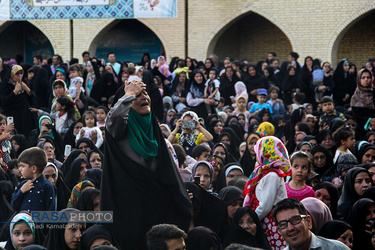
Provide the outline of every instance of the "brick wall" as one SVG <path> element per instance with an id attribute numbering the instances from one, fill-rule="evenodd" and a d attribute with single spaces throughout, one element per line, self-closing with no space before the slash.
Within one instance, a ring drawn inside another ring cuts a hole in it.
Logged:
<path id="1" fill-rule="evenodd" d="M 337 56 L 339 60 L 343 58 L 348 58 L 351 62 L 355 63 L 358 69 L 360 69 L 362 65 L 366 63 L 370 57 L 375 57 L 375 12 L 372 12 L 359 21 L 350 28 L 343 37 L 339 44 L 338 49 Z"/>
<path id="2" fill-rule="evenodd" d="M 318 0 L 314 1 L 302 0 L 234 0 L 230 1 L 214 0 L 188 0 L 188 47 L 185 46 L 185 4 L 187 0 L 177 0 L 178 16 L 174 18 L 158 19 L 137 19 L 155 33 L 163 43 L 168 59 L 174 56 L 184 57 L 186 48 L 189 56 L 202 60 L 215 51 L 221 55 L 232 54 L 241 57 L 247 57 L 251 60 L 262 60 L 272 45 L 278 53 L 280 60 L 284 60 L 289 50 L 297 51 L 300 55 L 300 64 L 307 55 L 330 61 L 335 65 L 337 58 L 341 58 L 345 54 L 358 64 L 374 51 L 373 44 L 375 34 L 371 30 L 374 26 L 373 22 L 360 22 L 361 25 L 354 25 L 361 17 L 375 9 L 375 2 L 371 0 L 358 0 L 354 1 L 344 0 Z M 93 50 L 95 46 L 95 38 L 100 37 L 101 31 L 109 28 L 118 21 L 111 19 L 78 19 L 73 22 L 74 36 L 73 57 L 81 59 L 81 53 L 85 50 Z M 69 20 L 30 20 L 30 22 L 42 31 L 50 41 L 56 53 L 61 54 L 64 59 L 71 57 L 70 33 Z M 236 27 L 232 26 L 242 19 L 255 24 L 248 26 Z M 228 36 L 236 36 L 241 33 L 241 38 L 233 43 Z M 0 36 L 2 40 L 1 32 L 5 22 L 0 22 Z M 273 45 L 270 37 L 277 37 Z M 368 29 L 361 33 L 357 29 L 364 29 Z M 366 52 L 364 48 L 364 44 L 368 45 Z M 352 25 L 359 28 L 351 29 Z M 256 42 L 263 39 L 263 43 Z"/>

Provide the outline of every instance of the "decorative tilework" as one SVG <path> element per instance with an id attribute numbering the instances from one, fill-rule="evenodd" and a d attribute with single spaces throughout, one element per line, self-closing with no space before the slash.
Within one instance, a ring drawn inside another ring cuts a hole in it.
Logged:
<path id="1" fill-rule="evenodd" d="M 11 8 L 10 19 L 13 20 L 38 19 L 66 19 L 89 18 L 134 18 L 133 7 L 133 0 L 118 0 L 112 5 L 107 5 L 99 6 L 101 5 L 85 6 L 57 6 L 35 7 L 31 7 L 23 0 L 11 0 Z"/>

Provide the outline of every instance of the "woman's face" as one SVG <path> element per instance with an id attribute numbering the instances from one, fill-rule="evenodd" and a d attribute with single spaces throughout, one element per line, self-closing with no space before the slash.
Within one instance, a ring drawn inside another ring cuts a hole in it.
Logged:
<path id="1" fill-rule="evenodd" d="M 87 64 L 86 66 L 87 72 L 90 72 L 88 73 L 93 72 L 93 69 L 90 64 Z"/>
<path id="2" fill-rule="evenodd" d="M 300 133 L 301 134 L 297 134 L 295 140 L 296 145 L 298 145 L 302 140 L 305 136 L 304 134 Z"/>
<path id="3" fill-rule="evenodd" d="M 34 237 L 32 233 L 32 231 L 27 223 L 20 223 L 22 222 L 15 224 L 15 226 L 13 228 L 13 232 L 11 236 L 13 244 L 16 249 L 24 249 L 26 246 L 31 245 L 34 243 Z"/>
<path id="4" fill-rule="evenodd" d="M 289 72 L 289 76 L 294 76 L 295 74 L 295 69 L 293 68 L 291 68 Z"/>
<path id="5" fill-rule="evenodd" d="M 373 181 L 375 184 L 375 166 L 371 167 L 368 169 L 368 170 Z"/>
<path id="6" fill-rule="evenodd" d="M 217 135 L 221 133 L 222 127 L 222 123 L 221 122 L 217 122 L 215 126 L 214 127 L 214 131 Z"/>
<path id="7" fill-rule="evenodd" d="M 182 73 L 181 73 L 180 72 L 179 76 L 178 80 L 179 78 L 179 83 L 185 83 L 186 79 L 186 74 Z"/>
<path id="8" fill-rule="evenodd" d="M 253 235 L 254 236 L 256 236 L 257 225 L 256 224 L 252 218 L 249 213 L 245 213 L 242 217 L 239 222 L 239 226 L 249 233 Z"/>
<path id="9" fill-rule="evenodd" d="M 323 69 L 325 73 L 329 73 L 331 68 L 331 65 L 329 63 L 325 63 L 323 66 Z"/>
<path id="10" fill-rule="evenodd" d="M 16 82 L 22 82 L 23 72 L 21 69 L 20 71 L 16 72 L 12 78 L 13 81 Z"/>
<path id="11" fill-rule="evenodd" d="M 200 179 L 200 186 L 204 189 L 206 190 L 209 189 L 210 183 L 210 174 L 209 170 L 207 166 L 198 166 L 196 169 L 195 176 L 193 177 L 199 177 Z"/>
<path id="12" fill-rule="evenodd" d="M 374 220 L 375 218 L 375 205 L 371 205 L 368 210 L 366 216 L 366 222 L 371 221 L 369 220 Z"/>
<path id="13" fill-rule="evenodd" d="M 121 79 L 124 84 L 127 80 L 128 82 L 129 76 L 129 74 L 125 73 L 124 73 L 121 78 Z"/>
<path id="14" fill-rule="evenodd" d="M 314 162 L 315 166 L 319 167 L 317 168 L 322 168 L 326 166 L 327 162 L 326 155 L 322 152 L 316 152 L 313 157 Z"/>
<path id="15" fill-rule="evenodd" d="M 242 127 L 245 127 L 245 122 L 246 124 L 245 117 L 241 115 L 240 115 L 238 117 L 238 121 Z"/>
<path id="16" fill-rule="evenodd" d="M 228 215 L 228 216 L 231 220 L 233 217 L 234 212 L 240 207 L 242 207 L 243 203 L 243 199 L 239 199 L 232 202 L 232 203 L 228 205 L 227 209 Z"/>
<path id="17" fill-rule="evenodd" d="M 256 75 L 256 71 L 255 68 L 251 66 L 251 67 L 248 68 L 248 73 L 249 71 L 250 76 L 255 76 Z"/>
<path id="18" fill-rule="evenodd" d="M 47 180 L 53 184 L 55 186 L 56 186 L 57 180 L 57 174 L 55 168 L 53 166 L 49 166 L 44 169 L 43 174 Z"/>
<path id="19" fill-rule="evenodd" d="M 252 138 L 249 143 L 248 148 L 249 151 L 251 156 L 255 156 L 256 155 L 255 153 L 254 146 L 256 145 L 257 139 L 258 138 Z"/>
<path id="20" fill-rule="evenodd" d="M 361 86 L 366 88 L 371 86 L 372 84 L 372 77 L 369 72 L 363 72 L 360 77 L 360 82 Z"/>
<path id="21" fill-rule="evenodd" d="M 270 74 L 269 73 L 267 69 L 264 69 L 263 72 L 264 76 L 268 78 Z"/>
<path id="22" fill-rule="evenodd" d="M 137 98 L 134 102 L 132 106 L 132 107 L 138 114 L 143 115 L 148 115 L 151 111 L 151 100 L 147 92 L 145 91 L 143 91 Z"/>
<path id="23" fill-rule="evenodd" d="M 225 72 L 226 72 L 226 76 L 229 78 L 233 77 L 233 69 L 231 68 L 227 68 Z"/>
<path id="24" fill-rule="evenodd" d="M 45 152 L 47 156 L 48 161 L 49 160 L 53 160 L 54 158 L 54 150 L 55 150 L 53 146 L 50 142 L 45 142 L 43 148 L 43 149 Z"/>
<path id="25" fill-rule="evenodd" d="M 82 235 L 83 230 L 82 228 L 82 224 L 78 223 L 68 223 L 66 226 L 64 233 L 64 237 L 66 245 L 70 249 L 78 249 L 80 244 L 80 239 Z"/>
<path id="26" fill-rule="evenodd" d="M 6 119 L 2 119 L 0 122 L 0 134 L 4 133 L 5 132 L 6 124 L 7 126 L 6 122 Z"/>
<path id="27" fill-rule="evenodd" d="M 347 229 L 337 240 L 343 243 L 351 249 L 352 249 L 353 245 L 353 233 L 351 229 Z"/>
<path id="28" fill-rule="evenodd" d="M 195 73 L 194 80 L 199 84 L 201 84 L 203 81 L 203 77 L 201 73 L 197 73 L 196 75 Z"/>
<path id="29" fill-rule="evenodd" d="M 307 66 L 310 67 L 311 67 L 313 62 L 311 58 L 306 58 L 306 62 L 305 60 Z"/>
<path id="30" fill-rule="evenodd" d="M 371 188 L 371 180 L 369 175 L 365 172 L 360 172 L 355 178 L 354 188 L 356 192 L 359 196 L 362 196 L 365 190 L 366 191 L 370 186 Z"/>
<path id="31" fill-rule="evenodd" d="M 217 146 L 214 150 L 213 154 L 217 156 L 220 156 L 223 160 L 224 162 L 226 158 L 226 153 L 223 147 L 221 146 Z"/>
<path id="32" fill-rule="evenodd" d="M 190 58 L 187 58 L 186 61 L 186 66 L 190 68 L 192 66 L 192 62 Z"/>
<path id="33" fill-rule="evenodd" d="M 75 137 L 79 132 L 82 127 L 83 127 L 83 123 L 81 122 L 77 122 L 75 126 L 74 127 L 73 133 Z"/>
<path id="34" fill-rule="evenodd" d="M 212 67 L 211 61 L 207 59 L 206 59 L 205 63 L 205 67 L 208 69 Z"/>
<path id="35" fill-rule="evenodd" d="M 89 160 L 90 162 L 90 166 L 91 164 L 92 168 L 102 168 L 102 161 L 99 154 L 97 153 L 92 153 Z"/>
<path id="36" fill-rule="evenodd" d="M 56 74 L 56 80 L 61 80 L 65 81 L 65 77 L 63 73 L 59 71 L 57 71 Z"/>
<path id="37" fill-rule="evenodd" d="M 315 191 L 316 198 L 320 200 L 324 203 L 329 207 L 331 204 L 330 196 L 327 190 L 328 189 L 322 188 L 320 189 Z"/>
<path id="38" fill-rule="evenodd" d="M 373 135 L 370 135 L 367 141 L 371 144 L 375 144 L 375 134 L 371 134 Z"/>
<path id="39" fill-rule="evenodd" d="M 349 64 L 350 63 L 346 62 L 343 67 L 343 69 L 345 72 L 349 72 Z"/>
<path id="40" fill-rule="evenodd" d="M 269 65 L 265 62 L 264 62 L 261 67 L 262 71 L 264 71 L 264 69 Z"/>
<path id="41" fill-rule="evenodd" d="M 308 144 L 304 144 L 301 148 L 301 151 L 308 153 L 311 153 L 311 148 Z"/>
<path id="42" fill-rule="evenodd" d="M 226 186 L 228 186 L 228 182 L 232 179 L 238 177 L 243 176 L 243 173 L 238 169 L 235 169 L 231 170 L 228 174 L 226 178 Z"/>
<path id="43" fill-rule="evenodd" d="M 224 135 L 221 140 L 221 142 L 226 142 L 229 146 L 231 143 L 229 136 L 225 135 Z"/>
<path id="44" fill-rule="evenodd" d="M 363 164 L 367 163 L 371 163 L 375 161 L 375 149 L 370 149 L 366 151 L 363 156 L 361 162 Z"/>
<path id="45" fill-rule="evenodd" d="M 86 163 L 84 162 L 81 163 L 80 172 L 80 181 L 86 180 L 85 179 L 85 175 L 88 170 L 88 167 Z"/>
<path id="46" fill-rule="evenodd" d="M 326 135 L 322 141 L 322 145 L 326 147 L 327 149 L 331 149 L 333 146 L 333 140 L 331 135 Z"/>

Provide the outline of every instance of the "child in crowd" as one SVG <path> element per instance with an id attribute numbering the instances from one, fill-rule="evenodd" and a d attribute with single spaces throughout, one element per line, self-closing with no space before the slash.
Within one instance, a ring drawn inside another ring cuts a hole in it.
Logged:
<path id="1" fill-rule="evenodd" d="M 299 108 L 304 108 L 303 103 L 304 97 L 305 99 L 305 94 L 303 93 L 297 92 L 299 93 L 294 93 L 292 98 L 293 102 L 293 103 L 289 108 L 289 112 L 291 113 L 295 110 Z"/>
<path id="2" fill-rule="evenodd" d="M 321 116 L 319 120 L 319 124 L 320 130 L 323 129 L 329 129 L 329 125 L 333 119 L 338 117 L 340 118 L 344 121 L 346 121 L 345 115 L 340 112 L 338 112 L 333 108 L 335 107 L 332 98 L 328 96 L 324 96 L 320 101 L 321 105 L 322 103 L 322 108 L 324 112 Z"/>
<path id="3" fill-rule="evenodd" d="M 192 151 L 192 157 L 197 161 L 206 161 L 209 156 L 210 158 L 211 149 L 204 145 L 197 145 Z"/>
<path id="4" fill-rule="evenodd" d="M 271 105 L 267 103 L 266 102 L 268 94 L 266 89 L 259 89 L 258 92 L 257 97 L 258 103 L 253 104 L 251 107 L 250 112 L 251 116 L 257 116 L 260 111 L 264 108 L 269 109 L 272 115 L 272 113 L 273 113 Z"/>
<path id="5" fill-rule="evenodd" d="M 209 78 L 206 82 L 205 85 L 204 94 L 204 98 L 213 98 L 216 102 L 220 101 L 220 91 L 219 93 L 220 82 L 217 78 L 217 73 L 215 69 L 211 69 L 209 72 Z M 209 116 L 211 113 L 211 105 L 206 104 L 206 108 Z"/>
<path id="6" fill-rule="evenodd" d="M 97 121 L 95 113 L 92 111 L 86 111 L 83 115 L 82 119 L 84 124 L 84 126 L 79 132 L 76 137 L 76 141 L 77 141 L 81 138 L 88 138 L 95 143 L 95 146 L 99 149 L 103 142 L 103 139 L 101 131 L 96 125 L 96 121 Z"/>
<path id="7" fill-rule="evenodd" d="M 245 124 L 244 128 L 247 133 L 248 127 L 248 121 L 250 117 L 250 115 L 249 111 L 246 110 L 247 103 L 247 99 L 245 97 L 241 96 L 239 96 L 236 100 L 236 108 L 234 112 L 231 114 L 238 116 L 239 114 L 243 114 L 245 117 Z"/>
<path id="8" fill-rule="evenodd" d="M 295 198 L 301 201 L 305 198 L 310 197 L 315 197 L 315 193 L 312 187 L 305 185 L 305 181 L 309 176 L 312 170 L 312 160 L 310 154 L 306 153 L 302 151 L 297 151 L 292 155 L 290 159 L 292 171 L 292 180 L 285 184 L 287 192 L 288 198 Z"/>
<path id="9" fill-rule="evenodd" d="M 325 75 L 325 71 L 319 67 L 321 66 L 319 65 L 315 65 L 313 68 L 313 74 L 312 72 L 313 80 L 313 84 L 315 88 L 315 99 L 317 103 L 319 103 L 321 98 L 322 98 L 324 93 L 317 91 L 317 89 L 321 86 L 323 86 L 324 77 Z"/>
<path id="10" fill-rule="evenodd" d="M 184 113 L 177 123 L 175 128 L 168 137 L 168 141 L 173 144 L 177 142 L 177 144 L 181 145 L 184 149 L 186 154 L 191 156 L 194 148 L 198 145 L 202 144 L 203 142 L 207 142 L 211 141 L 214 137 L 198 122 L 198 118 L 197 113 L 190 111 Z M 182 133 L 178 133 L 180 129 L 182 129 Z"/>
<path id="11" fill-rule="evenodd" d="M 22 175 L 25 180 L 20 183 L 16 188 L 12 196 L 11 204 L 13 209 L 17 211 L 27 210 L 28 212 L 33 211 L 52 211 L 56 210 L 55 195 L 55 190 L 53 185 L 46 179 L 42 173 L 47 163 L 47 157 L 45 153 L 41 148 L 33 147 L 22 152 L 18 159 L 21 172 Z"/>
<path id="12" fill-rule="evenodd" d="M 74 122 L 75 112 L 76 112 L 75 107 L 72 101 L 66 96 L 62 96 L 56 100 L 55 110 L 58 112 L 50 113 L 46 112 L 42 110 L 33 108 L 29 109 L 34 112 L 38 112 L 39 117 L 40 116 L 44 115 L 48 116 L 55 121 L 55 126 L 56 130 L 64 140 L 65 135 L 68 131 L 70 127 Z"/>
<path id="13" fill-rule="evenodd" d="M 199 185 L 204 189 L 208 191 L 212 191 L 211 186 L 213 178 L 213 173 L 214 171 L 212 166 L 209 162 L 205 161 L 199 161 L 193 166 L 192 173 L 192 181 L 196 180 L 193 178 L 198 177 L 199 177 L 200 181 L 199 180 Z"/>
<path id="14" fill-rule="evenodd" d="M 107 108 L 103 106 L 99 106 L 96 110 L 97 122 L 97 127 L 104 127 L 105 125 L 106 117 L 107 119 L 108 110 Z"/>
<path id="15" fill-rule="evenodd" d="M 283 114 L 285 113 L 285 109 L 284 104 L 282 100 L 278 98 L 278 93 L 279 95 L 280 90 L 277 86 L 273 86 L 269 88 L 270 98 L 267 102 L 270 106 L 271 104 L 272 110 L 274 115 Z"/>
<path id="16" fill-rule="evenodd" d="M 337 163 L 336 162 L 341 153 L 351 153 L 350 149 L 354 146 L 355 142 L 355 133 L 353 129 L 347 127 L 343 127 L 339 129 L 333 134 L 333 138 L 336 148 L 337 146 L 337 149 L 334 156 L 333 163 Z"/>
<path id="17" fill-rule="evenodd" d="M 4 115 L 0 114 L 0 150 L 2 151 L 3 155 L 3 160 L 6 165 L 10 160 L 11 160 L 10 155 L 12 148 L 11 142 L 10 141 L 10 137 L 11 139 L 10 133 L 14 128 L 14 123 L 8 124 L 7 123 L 6 118 Z"/>
<path id="18" fill-rule="evenodd" d="M 80 96 L 81 92 L 85 92 L 85 91 L 82 86 L 83 86 L 83 79 L 82 77 L 83 75 L 80 68 L 79 64 L 74 64 L 70 66 L 68 70 L 70 80 L 69 93 L 70 97 L 71 97 L 75 100 L 76 104 L 79 99 L 80 101 Z"/>
<path id="19" fill-rule="evenodd" d="M 170 82 L 172 79 L 172 74 L 169 70 L 169 67 L 166 62 L 164 56 L 160 56 L 159 55 L 158 60 L 157 66 L 160 73 L 162 73 Z"/>

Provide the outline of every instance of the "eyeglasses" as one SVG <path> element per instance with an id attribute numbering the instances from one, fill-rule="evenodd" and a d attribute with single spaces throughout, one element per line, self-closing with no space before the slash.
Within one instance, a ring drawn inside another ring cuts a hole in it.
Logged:
<path id="1" fill-rule="evenodd" d="M 79 126 L 74 126 L 75 129 L 81 129 L 83 127 Z"/>
<path id="2" fill-rule="evenodd" d="M 46 146 L 48 147 L 43 147 L 43 149 L 47 151 L 47 150 L 51 150 L 54 151 L 55 150 L 54 147 L 50 147 Z"/>
<path id="3" fill-rule="evenodd" d="M 322 156 L 314 156 L 314 160 L 320 160 L 318 159 L 323 160 L 327 157 L 324 155 L 320 155 Z"/>
<path id="4" fill-rule="evenodd" d="M 284 229 L 288 227 L 288 223 L 289 221 L 292 225 L 296 225 L 298 224 L 303 220 L 301 219 L 306 218 L 306 215 L 297 215 L 292 217 L 288 220 L 279 221 L 278 224 L 278 228 L 280 229 Z"/>
<path id="5" fill-rule="evenodd" d="M 23 75 L 23 72 L 21 71 L 17 72 L 14 74 L 18 76 L 20 75 Z"/>

